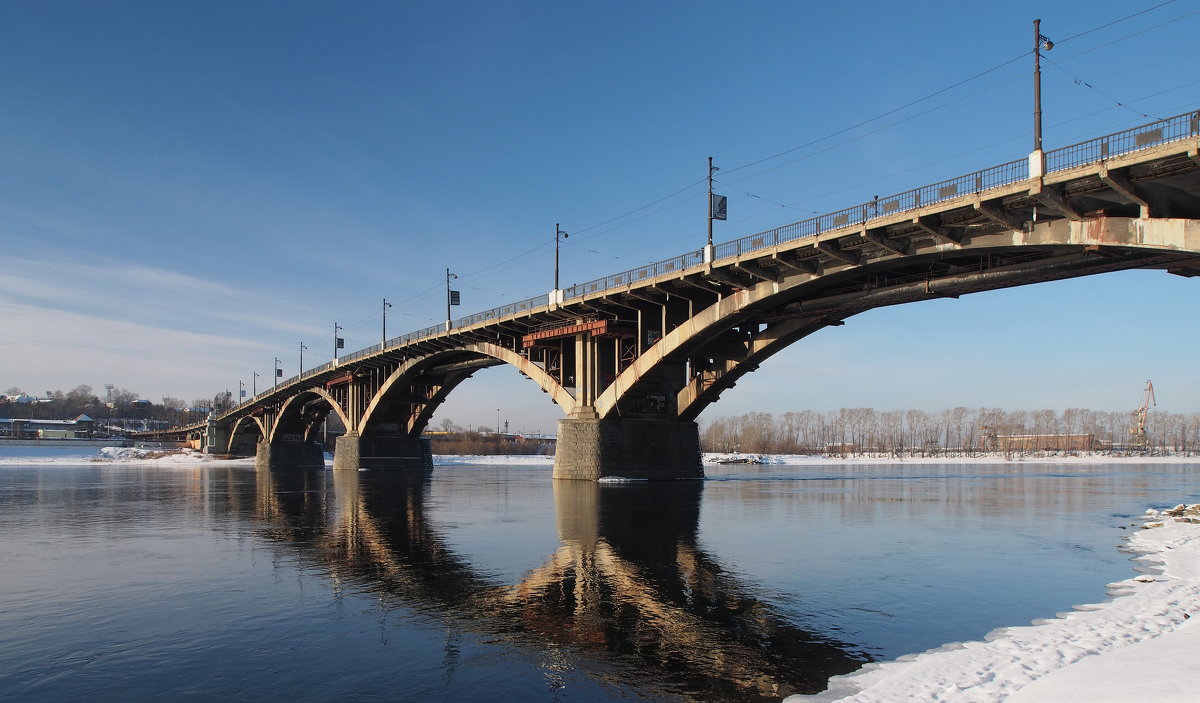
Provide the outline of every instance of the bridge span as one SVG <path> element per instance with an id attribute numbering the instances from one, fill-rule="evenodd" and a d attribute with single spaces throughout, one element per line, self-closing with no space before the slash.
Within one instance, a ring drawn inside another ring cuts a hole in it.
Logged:
<path id="1" fill-rule="evenodd" d="M 328 413 L 335 413 L 347 430 L 336 442 L 335 469 L 430 467 L 430 448 L 421 433 L 446 396 L 480 369 L 508 363 L 542 389 L 566 414 L 559 422 L 554 478 L 595 480 L 603 477 L 680 478 L 702 477 L 696 417 L 739 379 L 780 350 L 814 332 L 873 308 L 1126 269 L 1157 269 L 1184 276 L 1200 275 L 1200 110 L 1004 164 L 745 237 L 393 338 L 304 372 L 203 423 L 173 430 L 176 437 L 202 438 L 209 452 L 256 453 L 261 464 L 304 465 L 322 461 L 315 439 Z"/>

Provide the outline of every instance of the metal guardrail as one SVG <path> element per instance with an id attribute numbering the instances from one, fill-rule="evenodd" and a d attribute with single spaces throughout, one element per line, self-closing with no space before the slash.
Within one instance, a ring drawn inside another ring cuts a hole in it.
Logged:
<path id="1" fill-rule="evenodd" d="M 1028 159 L 1019 159 L 847 208 L 719 244 L 714 247 L 714 260 L 728 259 L 788 242 L 837 230 L 852 225 L 863 225 L 872 219 L 914 210 L 971 193 L 979 193 L 1028 179 Z M 1200 111 L 1192 111 L 1144 125 L 1046 152 L 1046 171 L 1051 173 L 1183 139 L 1200 135 Z M 659 276 L 704 266 L 703 250 L 696 250 L 662 261 L 656 262 L 564 289 L 564 301 L 631 285 Z M 305 372 L 236 406 L 226 413 L 254 403 L 280 388 L 375 353 L 446 333 L 445 324 L 439 324 L 367 347 Z M 548 296 L 540 295 L 451 321 L 451 330 L 532 310 L 549 304 Z"/>
<path id="2" fill-rule="evenodd" d="M 1054 150 L 1046 153 L 1047 168 L 1048 172 L 1058 171 L 1163 144 L 1193 136 L 1200 135 L 1200 111 L 1193 111 L 1131 129 Z"/>
<path id="3" fill-rule="evenodd" d="M 670 259 L 645 265 L 641 267 L 581 284 L 576 284 L 564 290 L 564 300 L 578 298 L 593 293 L 634 284 L 647 279 L 676 272 L 703 265 L 703 250 L 696 250 Z"/>

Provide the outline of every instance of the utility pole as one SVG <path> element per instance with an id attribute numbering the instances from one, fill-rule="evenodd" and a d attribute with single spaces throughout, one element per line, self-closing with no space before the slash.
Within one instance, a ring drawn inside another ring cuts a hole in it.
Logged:
<path id="1" fill-rule="evenodd" d="M 387 339 L 386 326 L 386 310 L 393 306 L 383 297 L 382 310 L 382 333 L 381 352 L 386 346 Z"/>
<path id="2" fill-rule="evenodd" d="M 1040 32 L 1040 19 L 1035 19 L 1033 23 L 1034 47 L 1034 150 L 1030 157 L 1030 178 L 1039 178 L 1044 175 L 1045 171 L 1044 153 L 1042 149 L 1042 123 L 1040 53 L 1043 48 L 1048 51 L 1052 49 L 1055 44 Z"/>
<path id="3" fill-rule="evenodd" d="M 555 256 L 554 285 L 553 290 L 558 291 L 560 287 L 559 282 L 559 250 L 560 240 L 569 237 L 568 233 L 561 230 L 559 223 L 556 223 L 555 248 Z M 556 294 L 556 302 L 558 302 Z"/>
<path id="4" fill-rule="evenodd" d="M 446 268 L 446 319 L 445 324 L 447 333 L 451 330 L 452 323 L 451 312 L 451 306 L 460 304 L 459 292 L 450 289 L 450 280 L 457 279 L 457 275 L 451 273 L 449 268 Z"/>
<path id="5" fill-rule="evenodd" d="M 727 220 L 726 207 L 726 197 L 713 194 L 713 174 L 720 169 L 713 165 L 713 157 L 709 156 L 708 161 L 708 196 L 707 241 L 703 256 L 705 264 L 711 264 L 714 259 L 713 224 L 713 219 Z"/>
<path id="6" fill-rule="evenodd" d="M 708 174 L 707 178 L 708 184 L 708 203 L 707 232 L 707 248 L 713 247 L 713 209 L 712 205 L 713 189 L 713 175 L 716 168 L 713 164 L 713 157 L 708 156 Z"/>

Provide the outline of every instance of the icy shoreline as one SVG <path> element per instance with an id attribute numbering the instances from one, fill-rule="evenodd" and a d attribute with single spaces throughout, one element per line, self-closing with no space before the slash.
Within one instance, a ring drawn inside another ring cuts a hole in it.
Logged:
<path id="1" fill-rule="evenodd" d="M 1123 455 L 1107 453 L 1051 454 L 1037 453 L 1015 454 L 989 453 L 957 454 L 922 457 L 896 457 L 888 455 L 829 456 L 825 455 L 770 455 L 723 453 L 705 453 L 702 458 L 704 466 L 737 465 L 806 466 L 827 466 L 901 464 L 1089 464 L 1119 463 L 1123 464 L 1200 462 L 1200 454 L 1189 453 L 1185 454 L 1159 455 Z M 254 457 L 226 459 L 190 450 L 171 450 L 117 447 L 104 447 L 93 453 L 41 456 L 35 452 L 7 456 L 0 452 L 0 464 L 62 464 L 76 465 L 97 462 L 120 463 L 189 464 L 253 464 Z M 512 465 L 552 467 L 554 455 L 439 455 L 434 455 L 434 465 Z M 327 466 L 332 462 L 327 454 Z"/>
<path id="2" fill-rule="evenodd" d="M 824 694 L 787 697 L 786 703 L 808 703 L 840 701 L 859 703 L 897 703 L 904 701 L 1051 703 L 1063 701 L 1114 702 L 1151 698 L 1158 701 L 1196 700 L 1194 686 L 1200 675 L 1200 663 L 1194 655 L 1200 645 L 1200 619 L 1193 623 L 1190 615 L 1200 609 L 1200 504 L 1163 511 L 1148 510 L 1140 529 L 1129 538 L 1127 548 L 1138 555 L 1139 575 L 1109 585 L 1110 599 L 1101 604 L 1079 605 L 1070 612 L 1026 626 L 996 629 L 982 641 L 949 644 L 924 653 L 865 666 L 857 672 L 833 678 Z"/>

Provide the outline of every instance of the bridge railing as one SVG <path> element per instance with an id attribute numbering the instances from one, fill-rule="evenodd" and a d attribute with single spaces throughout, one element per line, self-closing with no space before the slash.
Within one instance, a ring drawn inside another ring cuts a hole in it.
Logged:
<path id="1" fill-rule="evenodd" d="M 703 250 L 696 250 L 666 260 L 653 263 L 617 274 L 580 284 L 576 284 L 564 290 L 564 300 L 582 297 L 589 294 L 622 287 L 662 275 L 679 272 L 689 268 L 703 265 Z"/>
<path id="2" fill-rule="evenodd" d="M 716 261 L 772 247 L 779 244 L 836 230 L 855 224 L 864 224 L 872 219 L 914 210 L 971 193 L 979 193 L 1028 179 L 1028 159 L 1019 159 L 836 211 L 716 245 L 713 250 Z M 1190 137 L 1200 136 L 1200 111 L 1193 111 L 1172 117 L 1046 152 L 1047 172 L 1055 172 Z M 659 276 L 699 267 L 704 264 L 702 250 L 698 250 L 563 289 L 564 301 L 609 290 L 622 288 Z M 451 321 L 455 329 L 532 310 L 548 304 L 547 296 L 541 295 Z M 445 325 L 439 324 L 376 344 L 341 357 L 337 363 L 351 362 L 389 348 L 400 346 L 445 333 Z M 335 364 L 330 362 L 280 384 L 287 385 L 328 370 Z M 251 404 L 271 393 L 265 391 L 233 408 Z"/>
<path id="3" fill-rule="evenodd" d="M 452 328 L 463 327 L 478 323 L 513 315 L 547 305 L 548 301 L 547 295 L 543 294 L 514 303 L 502 306 L 452 321 Z"/>
<path id="4" fill-rule="evenodd" d="M 1200 135 L 1200 111 L 1194 111 L 1087 141 L 1046 152 L 1047 171 L 1052 172 L 1104 160 L 1108 158 L 1167 143 L 1192 136 Z"/>

